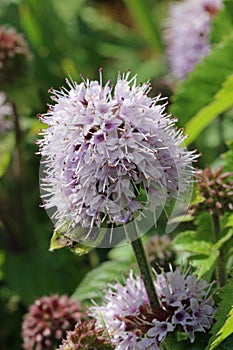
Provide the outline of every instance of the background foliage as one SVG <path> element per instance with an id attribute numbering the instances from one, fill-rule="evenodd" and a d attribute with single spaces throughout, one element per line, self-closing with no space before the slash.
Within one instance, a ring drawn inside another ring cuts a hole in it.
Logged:
<path id="1" fill-rule="evenodd" d="M 48 251 L 52 228 L 52 224 L 44 211 L 38 207 L 41 203 L 39 196 L 39 156 L 35 155 L 37 148 L 34 143 L 41 126 L 35 115 L 45 112 L 49 101 L 47 91 L 52 86 L 56 88 L 64 84 L 64 78 L 68 71 L 74 80 L 79 80 L 79 74 L 93 78 L 98 78 L 98 67 L 104 67 L 104 78 L 115 80 L 117 72 L 130 68 L 133 74 L 138 74 L 139 81 L 151 80 L 154 95 L 160 92 L 169 98 L 169 108 L 173 115 L 179 117 L 179 124 L 191 135 L 186 144 L 202 153 L 198 166 L 204 168 L 207 164 L 213 167 L 223 164 L 228 171 L 233 169 L 233 150 L 226 152 L 228 148 L 226 142 L 232 140 L 233 120 L 233 15 L 232 1 L 225 1 L 225 7 L 214 20 L 211 37 L 213 44 L 212 53 L 202 61 L 184 82 L 174 82 L 170 76 L 165 54 L 163 40 L 163 31 L 170 1 L 140 0 L 111 1 L 97 0 L 1 0 L 0 5 L 0 25 L 14 27 L 23 34 L 29 45 L 32 55 L 22 78 L 16 79 L 14 84 L 1 84 L 0 90 L 5 91 L 18 110 L 21 135 L 19 140 L 13 129 L 0 139 L 0 319 L 0 349 L 20 349 L 20 331 L 22 316 L 36 297 L 53 293 L 74 295 L 78 299 L 84 301 L 90 297 L 108 281 L 116 278 L 120 279 L 125 271 L 135 263 L 128 248 L 120 248 L 117 252 L 101 249 L 80 257 L 71 253 L 68 249 L 59 250 L 52 253 Z M 201 275 L 205 275 L 210 279 L 221 248 L 232 237 L 231 224 L 225 222 L 225 234 L 216 242 L 212 233 L 213 227 L 208 213 L 203 213 L 194 222 L 184 223 L 172 234 L 175 238 L 173 245 L 194 263 Z M 221 332 L 216 336 L 212 336 L 208 349 L 213 350 L 226 338 L 221 349 L 232 349 L 232 343 L 230 327 L 232 323 L 232 301 L 225 302 L 232 290 L 232 279 L 219 296 L 222 300 L 214 332 Z M 162 227 L 158 231 L 162 233 Z"/>

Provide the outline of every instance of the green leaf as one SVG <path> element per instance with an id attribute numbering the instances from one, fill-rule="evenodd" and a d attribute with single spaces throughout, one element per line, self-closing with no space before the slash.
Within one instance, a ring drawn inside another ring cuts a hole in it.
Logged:
<path id="1" fill-rule="evenodd" d="M 2 140 L 1 138 L 0 147 L 0 177 L 2 177 L 6 171 L 10 163 L 14 147 L 15 142 L 13 133 L 10 132 L 6 134 L 6 135 Z"/>
<path id="2" fill-rule="evenodd" d="M 111 249 L 109 253 L 108 254 L 108 258 L 111 260 L 123 261 L 127 261 L 131 262 L 135 261 L 134 254 L 132 248 L 133 247 L 129 244 L 127 244 L 125 245 Z"/>
<path id="3" fill-rule="evenodd" d="M 79 285 L 72 296 L 74 298 L 82 302 L 89 303 L 91 299 L 95 299 L 100 297 L 101 290 L 105 289 L 108 283 L 110 283 L 116 280 L 123 281 L 123 274 L 128 271 L 129 271 L 130 267 L 130 263 L 127 261 L 107 261 L 88 273 Z"/>
<path id="4" fill-rule="evenodd" d="M 233 140 L 232 140 L 228 142 L 227 141 L 227 145 L 229 149 L 227 152 L 222 155 L 222 156 L 224 160 L 224 171 L 227 172 L 232 172 L 233 170 Z"/>
<path id="5" fill-rule="evenodd" d="M 230 229 L 226 234 L 215 243 L 213 247 L 218 250 L 220 250 L 223 245 L 229 240 L 232 238 L 233 234 L 233 229 Z"/>
<path id="6" fill-rule="evenodd" d="M 215 246 L 214 241 L 213 226 L 211 218 L 208 213 L 204 213 L 197 218 L 197 231 L 186 231 L 177 235 L 175 239 L 173 240 L 173 244 L 176 250 L 179 251 L 179 259 L 181 262 L 188 259 L 196 269 L 199 278 L 207 274 L 207 277 L 211 277 L 215 264 L 219 255 L 219 251 L 217 248 L 223 244 L 229 238 L 228 234 L 227 239 L 223 238 L 219 245 Z"/>
<path id="7" fill-rule="evenodd" d="M 224 0 L 224 5 L 227 10 L 230 20 L 231 18 L 232 24 L 233 22 L 233 1 L 231 0 Z"/>
<path id="8" fill-rule="evenodd" d="M 177 235 L 173 242 L 175 249 L 180 250 L 184 250 L 192 253 L 199 254 L 204 254 L 208 255 L 212 247 L 212 244 L 206 241 L 202 240 L 198 240 L 197 232 L 193 231 L 187 231 Z"/>
<path id="9" fill-rule="evenodd" d="M 211 27 L 210 40 L 212 44 L 214 43 L 218 43 L 227 35 L 229 35 L 232 30 L 232 23 L 227 9 L 224 5 L 221 10 L 214 16 L 213 17 L 211 23 Z"/>
<path id="10" fill-rule="evenodd" d="M 157 25 L 155 20 L 153 18 L 151 9 L 148 0 L 125 0 L 126 5 L 128 6 L 129 10 L 133 15 L 142 32 L 147 40 L 151 47 L 155 49 L 156 51 L 161 50 L 161 42 L 160 31 Z"/>
<path id="11" fill-rule="evenodd" d="M 198 239 L 203 240 L 214 243 L 215 241 L 215 235 L 213 221 L 211 216 L 208 212 L 204 212 L 204 213 L 198 216 L 196 220 L 197 228 Z"/>
<path id="12" fill-rule="evenodd" d="M 57 294 L 69 293 L 75 289 L 77 285 L 84 277 L 87 272 L 90 268 L 87 258 L 82 257 L 78 257 L 65 249 L 51 253 L 46 250 L 45 247 L 36 247 L 36 245 L 28 252 L 24 252 L 16 254 L 10 254 L 6 255 L 5 262 L 3 266 L 4 280 L 6 284 L 13 293 L 19 295 L 24 304 L 28 305 L 34 301 L 37 298 L 43 295 L 48 295 L 52 293 L 59 293 Z"/>
<path id="13" fill-rule="evenodd" d="M 233 303 L 232 299 L 233 283 L 233 269 L 231 272 L 231 277 L 226 285 L 220 290 L 220 294 L 221 302 L 218 310 L 215 316 L 216 322 L 211 331 L 213 335 L 210 339 L 208 346 L 205 350 L 212 350 L 216 348 L 226 337 L 233 333 L 233 327 L 232 323 L 233 321 L 232 317 L 233 313 L 232 314 Z M 229 327 L 231 324 L 231 328 Z"/>
<path id="14" fill-rule="evenodd" d="M 39 48 L 43 46 L 43 41 L 40 24 L 35 21 L 35 18 L 30 10 L 29 6 L 25 4 L 21 4 L 21 6 L 19 7 L 22 24 L 23 27 L 29 36 L 31 41 L 36 48 Z"/>
<path id="15" fill-rule="evenodd" d="M 225 81 L 221 89 L 214 97 L 213 101 L 209 104 L 201 109 L 186 125 L 185 129 L 185 133 L 189 135 L 187 139 L 186 144 L 188 145 L 197 138 L 206 126 L 207 126 L 220 114 L 224 112 L 228 109 L 233 106 L 233 75 L 230 75 Z"/>
<path id="16" fill-rule="evenodd" d="M 233 214 L 230 214 L 232 215 L 228 215 L 230 216 L 228 217 L 225 225 L 224 226 L 225 228 L 229 227 L 233 227 Z"/>
<path id="17" fill-rule="evenodd" d="M 194 343 L 190 343 L 190 339 L 188 338 L 186 334 L 179 332 L 175 332 L 171 333 L 168 333 L 167 337 L 165 338 L 164 342 L 161 343 L 161 349 L 168 350 L 186 350 L 184 349 L 193 350 L 203 350 L 208 340 L 208 336 L 203 337 L 200 332 L 199 334 L 198 331 L 195 335 L 195 341 Z"/>
<path id="18" fill-rule="evenodd" d="M 212 350 L 216 348 L 216 346 L 217 346 L 230 335 L 233 333 L 233 305 L 226 321 L 223 326 L 219 331 L 217 334 L 217 338 L 213 341 L 210 347 L 210 350 Z"/>
<path id="19" fill-rule="evenodd" d="M 232 72 L 233 50 L 232 51 L 233 43 L 233 32 L 223 42 L 215 46 L 210 54 L 206 57 L 205 57 L 201 63 L 197 65 L 193 72 L 191 72 L 189 76 L 180 87 L 174 97 L 174 102 L 172 108 L 173 115 L 180 117 L 179 122 L 182 127 L 195 115 L 196 115 L 201 108 L 209 104 L 212 100 L 215 94 L 220 90 L 223 83 Z"/>
<path id="20" fill-rule="evenodd" d="M 204 276 L 206 276 L 207 279 L 211 279 L 211 277 L 215 267 L 215 265 L 219 256 L 219 251 L 212 249 L 208 252 L 210 253 L 206 256 L 193 256 L 189 259 L 192 261 L 192 265 L 197 268 L 196 269 L 196 270 L 199 279 L 203 277 Z"/>

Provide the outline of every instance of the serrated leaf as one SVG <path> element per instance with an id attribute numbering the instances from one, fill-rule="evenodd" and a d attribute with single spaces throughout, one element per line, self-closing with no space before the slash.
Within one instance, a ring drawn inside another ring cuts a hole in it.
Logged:
<path id="1" fill-rule="evenodd" d="M 122 281 L 124 273 L 130 270 L 130 263 L 127 261 L 108 261 L 103 263 L 99 266 L 88 273 L 83 280 L 79 285 L 72 296 L 74 298 L 82 302 L 88 303 L 92 299 L 99 298 L 101 291 L 106 288 L 107 284 L 117 280 Z"/>
<path id="2" fill-rule="evenodd" d="M 210 350 L 212 350 L 216 348 L 220 343 L 233 333 L 233 305 L 232 307 L 229 314 L 227 319 L 225 323 L 222 328 L 221 328 L 217 334 L 217 337 L 213 342 L 210 347 Z"/>
<path id="3" fill-rule="evenodd" d="M 185 129 L 185 133 L 189 135 L 186 141 L 187 146 L 192 142 L 198 137 L 205 127 L 209 125 L 217 116 L 224 112 L 228 109 L 233 106 L 233 75 L 229 75 L 231 76 L 227 77 L 221 89 L 214 97 L 212 102 L 203 108 L 186 124 Z"/>
<path id="4" fill-rule="evenodd" d="M 225 326 L 229 315 L 232 309 L 233 303 L 232 297 L 233 287 L 233 269 L 231 272 L 231 277 L 228 281 L 226 285 L 220 290 L 220 294 L 219 295 L 221 299 L 221 302 L 217 312 L 215 316 L 216 322 L 211 331 L 212 336 L 206 349 L 207 350 L 212 350 L 217 347 L 216 346 L 220 344 L 220 343 L 221 342 L 215 343 L 223 327 Z M 227 328 L 226 333 L 228 329 L 229 328 Z M 216 344 L 215 346 L 212 344 Z"/>
<path id="5" fill-rule="evenodd" d="M 189 76 L 180 87 L 176 94 L 174 96 L 174 102 L 172 106 L 172 112 L 174 116 L 180 117 L 179 124 L 183 126 L 203 107 L 207 105 L 212 101 L 213 97 L 220 89 L 227 76 L 232 75 L 233 49 L 232 51 L 233 43 L 233 32 L 223 42 L 215 46 L 210 54 L 204 58 L 202 62 L 196 66 L 196 68 L 191 72 Z"/>
<path id="6" fill-rule="evenodd" d="M 199 278 L 206 274 L 210 278 L 219 255 L 219 251 L 214 243 L 213 224 L 209 213 L 204 213 L 197 218 L 197 231 L 186 231 L 177 235 L 175 239 L 173 240 L 173 244 L 176 250 L 179 251 L 179 260 L 184 261 L 188 259 L 196 269 Z M 223 244 L 225 242 L 220 242 L 219 245 Z"/>
<path id="7" fill-rule="evenodd" d="M 180 234 L 174 239 L 173 244 L 176 250 L 184 250 L 192 253 L 199 254 L 203 254 L 208 255 L 212 247 L 212 244 L 206 241 L 202 240 L 198 240 L 197 233 L 198 232 L 192 231 L 187 231 Z"/>
<path id="8" fill-rule="evenodd" d="M 208 278 L 210 279 L 212 275 L 216 263 L 219 256 L 219 251 L 212 249 L 207 256 L 191 256 L 189 260 L 191 260 L 194 267 L 196 267 L 196 269 L 198 276 L 199 279 L 203 277 L 204 276 L 206 276 L 207 280 Z"/>

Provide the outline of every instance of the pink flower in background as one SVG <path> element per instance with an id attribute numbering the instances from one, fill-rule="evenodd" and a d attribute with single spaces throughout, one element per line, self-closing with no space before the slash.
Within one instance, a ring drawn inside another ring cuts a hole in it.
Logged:
<path id="1" fill-rule="evenodd" d="M 22 324 L 22 328 L 23 350 L 50 350 L 54 348 L 54 346 L 58 345 L 62 338 L 64 338 L 67 330 L 73 329 L 76 323 L 85 316 L 80 304 L 64 295 L 60 296 L 57 295 L 45 296 L 38 299 L 29 307 L 28 315 L 27 313 Z"/>
<path id="2" fill-rule="evenodd" d="M 167 26 L 164 37 L 167 48 L 167 56 L 171 69 L 173 75 L 179 79 L 185 79 L 190 71 L 192 71 L 197 63 L 201 61 L 206 55 L 208 55 L 211 49 L 209 38 L 212 17 L 220 10 L 222 4 L 222 0 L 184 0 L 174 3 L 172 3 L 170 9 L 170 16 L 167 22 Z"/>

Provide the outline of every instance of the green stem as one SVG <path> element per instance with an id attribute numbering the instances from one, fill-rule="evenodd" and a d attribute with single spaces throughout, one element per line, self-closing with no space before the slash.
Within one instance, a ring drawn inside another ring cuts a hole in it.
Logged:
<path id="1" fill-rule="evenodd" d="M 137 239 L 132 241 L 131 243 L 136 259 L 147 293 L 152 312 L 155 312 L 156 309 L 159 305 L 158 299 L 156 293 L 153 281 L 151 268 L 148 261 L 142 242 L 141 238 L 139 236 Z M 129 235 L 125 225 L 125 229 L 126 235 L 129 239 Z M 138 235 L 136 226 L 134 223 L 134 227 L 136 231 L 137 237 Z"/>
<path id="2" fill-rule="evenodd" d="M 216 277 L 218 281 L 220 287 L 224 286 L 226 282 L 226 276 L 225 263 L 225 259 L 224 255 L 223 248 L 221 248 L 217 263 L 216 270 Z M 215 229 L 216 242 L 219 238 L 221 230 L 219 221 L 219 217 L 217 215 L 213 215 L 214 231 Z"/>

